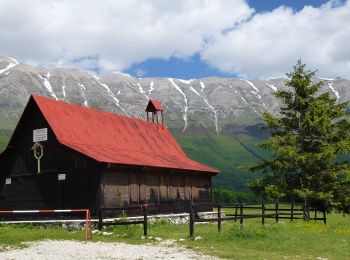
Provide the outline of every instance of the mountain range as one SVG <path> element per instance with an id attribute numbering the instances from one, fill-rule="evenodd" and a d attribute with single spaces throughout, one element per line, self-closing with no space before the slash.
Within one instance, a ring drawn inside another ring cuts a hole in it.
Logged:
<path id="1" fill-rule="evenodd" d="M 272 94 L 278 90 L 285 88 L 286 79 L 282 78 L 263 80 L 249 80 L 234 78 L 222 78 L 212 77 L 187 80 L 172 78 L 134 78 L 127 74 L 117 72 L 98 76 L 94 74 L 73 69 L 47 68 L 33 66 L 21 63 L 12 58 L 6 57 L 0 57 L 0 145 L 4 146 L 12 132 L 31 94 L 34 93 L 52 98 L 112 112 L 118 114 L 145 119 L 146 115 L 144 111 L 149 99 L 156 99 L 164 105 L 165 111 L 165 122 L 187 154 L 194 159 L 221 170 L 222 174 L 215 178 L 213 185 L 241 190 L 246 188 L 246 180 L 257 176 L 246 171 L 244 167 L 266 156 L 264 152 L 257 149 L 255 144 L 266 138 L 266 133 L 259 131 L 263 111 L 277 113 L 280 105 Z M 342 78 L 318 78 L 314 80 L 325 80 L 321 92 L 328 91 L 340 102 L 350 99 L 350 81 Z"/>

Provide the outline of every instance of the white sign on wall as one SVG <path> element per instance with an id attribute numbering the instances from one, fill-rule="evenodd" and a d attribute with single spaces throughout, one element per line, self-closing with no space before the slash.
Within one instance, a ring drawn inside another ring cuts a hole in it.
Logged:
<path id="1" fill-rule="evenodd" d="M 12 182 L 11 178 L 6 178 L 5 182 L 7 186 L 8 185 L 12 183 Z"/>
<path id="2" fill-rule="evenodd" d="M 43 128 L 41 129 L 37 129 L 33 130 L 33 142 L 36 142 L 47 141 L 48 137 L 47 136 L 48 131 L 47 128 Z"/>
<path id="3" fill-rule="evenodd" d="M 61 181 L 66 180 L 66 174 L 58 174 L 58 180 Z"/>

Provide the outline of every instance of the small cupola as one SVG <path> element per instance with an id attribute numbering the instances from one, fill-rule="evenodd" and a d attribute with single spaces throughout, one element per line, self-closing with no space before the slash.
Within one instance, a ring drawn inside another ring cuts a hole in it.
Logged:
<path id="1" fill-rule="evenodd" d="M 164 125 L 163 111 L 163 107 L 161 103 L 154 99 L 151 99 L 148 104 L 145 111 L 146 111 L 147 115 L 147 121 L 150 121 L 150 118 L 154 123 L 156 120 L 157 124 L 159 124 L 159 111 L 161 115 L 161 124 Z M 149 117 L 149 113 L 151 113 L 151 118 Z"/>

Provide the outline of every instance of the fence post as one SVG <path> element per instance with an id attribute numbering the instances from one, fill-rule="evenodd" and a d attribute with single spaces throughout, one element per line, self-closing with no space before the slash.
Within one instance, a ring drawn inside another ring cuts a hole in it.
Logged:
<path id="1" fill-rule="evenodd" d="M 326 211 L 324 207 L 323 212 L 323 221 L 325 225 L 327 223 L 326 216 Z"/>
<path id="2" fill-rule="evenodd" d="M 238 221 L 237 220 L 238 210 L 238 204 L 236 203 L 235 213 L 235 217 L 234 222 Z"/>
<path id="3" fill-rule="evenodd" d="M 101 230 L 102 228 L 103 222 L 102 224 L 103 220 L 103 208 L 100 208 L 99 211 L 99 216 L 98 229 Z"/>
<path id="4" fill-rule="evenodd" d="M 240 206 L 240 226 L 243 227 L 243 203 L 241 203 Z"/>
<path id="5" fill-rule="evenodd" d="M 293 221 L 294 217 L 294 204 L 292 201 L 291 208 L 291 219 L 289 220 Z"/>
<path id="6" fill-rule="evenodd" d="M 190 233 L 190 237 L 193 237 L 194 233 L 194 218 L 193 207 L 193 203 L 191 200 L 189 203 L 189 220 L 190 228 L 189 226 L 190 231 L 189 229 Z"/>
<path id="7" fill-rule="evenodd" d="M 315 208 L 314 219 L 315 223 L 317 220 L 316 221 L 317 218 L 317 208 Z"/>
<path id="8" fill-rule="evenodd" d="M 143 222 L 144 236 L 147 236 L 148 232 L 148 225 L 147 210 L 147 204 L 143 204 L 142 206 L 143 210 L 143 215 L 144 217 Z"/>
<path id="9" fill-rule="evenodd" d="M 89 209 L 88 210 L 88 216 L 89 220 L 88 218 L 89 230 L 90 240 L 92 240 L 92 227 L 93 229 L 91 222 L 91 213 Z"/>
<path id="10" fill-rule="evenodd" d="M 263 201 L 262 204 L 262 225 L 265 225 L 265 206 Z"/>
<path id="11" fill-rule="evenodd" d="M 222 231 L 221 230 L 221 205 L 218 205 L 218 232 Z"/>
<path id="12" fill-rule="evenodd" d="M 303 219 L 306 220 L 310 220 L 310 208 L 305 206 L 304 204 L 303 209 Z"/>
<path id="13" fill-rule="evenodd" d="M 277 200 L 275 208 L 275 218 L 277 224 L 279 221 L 279 204 Z"/>

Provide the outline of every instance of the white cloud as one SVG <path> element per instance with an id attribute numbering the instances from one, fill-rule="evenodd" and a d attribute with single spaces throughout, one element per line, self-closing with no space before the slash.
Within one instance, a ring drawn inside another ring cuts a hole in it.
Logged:
<path id="1" fill-rule="evenodd" d="M 240 22 L 250 16 L 253 11 L 243 0 L 217 0 L 213 1 L 189 0 L 164 1 L 160 0 L 130 0 L 126 1 L 98 0 L 91 1 L 83 0 L 34 0 L 30 1 L 14 0 L 0 0 L 0 50 L 1 54 L 15 57 L 23 61 L 48 66 L 69 66 L 87 70 L 96 67 L 103 71 L 122 70 L 137 62 L 141 62 L 149 58 L 167 58 L 172 57 L 187 58 L 202 50 L 205 43 L 219 36 L 222 31 Z"/>
<path id="2" fill-rule="evenodd" d="M 15 57 L 21 61 L 37 65 L 67 67 L 73 67 L 85 70 L 122 71 L 134 64 L 153 58 L 167 59 L 171 57 L 186 59 L 198 53 L 204 61 L 224 72 L 237 74 L 242 77 L 253 78 L 280 76 L 289 71 L 298 58 L 302 58 L 304 62 L 320 70 L 319 75 L 326 77 L 340 76 L 350 78 L 350 2 L 339 5 L 332 1 L 318 8 L 307 7 L 295 13 L 291 8 L 281 7 L 270 12 L 257 13 L 243 0 L 130 0 L 126 1 L 104 0 L 33 0 L 29 1 L 15 0 L 0 0 L 0 55 Z"/>
<path id="3" fill-rule="evenodd" d="M 299 58 L 315 69 L 319 70 L 318 75 L 330 77 L 340 76 L 350 78 L 350 2 L 340 5 L 333 1 L 318 8 L 306 7 L 295 13 L 291 8 L 281 7 L 270 12 L 255 14 L 252 18 L 226 34 L 222 34 L 203 50 L 201 54 L 203 59 L 213 66 L 225 72 L 235 73 L 243 77 L 252 78 L 259 78 L 280 76 L 289 71 Z"/>

